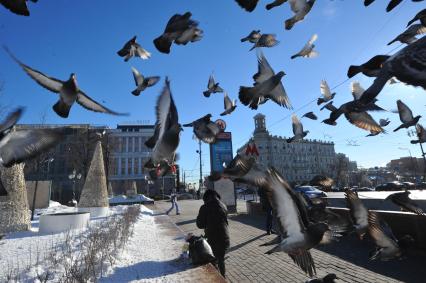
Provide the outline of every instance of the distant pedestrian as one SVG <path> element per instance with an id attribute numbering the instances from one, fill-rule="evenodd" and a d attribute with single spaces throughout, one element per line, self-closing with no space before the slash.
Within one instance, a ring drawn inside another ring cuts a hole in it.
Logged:
<path id="1" fill-rule="evenodd" d="M 201 195 L 200 190 L 199 188 L 196 192 L 197 200 L 201 199 L 200 198 L 200 193 Z"/>
<path id="2" fill-rule="evenodd" d="M 223 277 L 225 277 L 225 253 L 230 245 L 227 216 L 227 207 L 220 200 L 220 195 L 214 190 L 209 189 L 204 192 L 203 199 L 204 203 L 200 208 L 196 221 L 197 227 L 205 230 L 205 235 L 216 259 L 217 268 L 218 268 Z"/>
<path id="3" fill-rule="evenodd" d="M 167 215 L 174 209 L 172 208 L 176 208 L 176 215 L 179 215 L 180 214 L 178 205 L 177 200 L 177 195 L 175 191 L 174 190 L 171 194 L 170 198 L 172 206 L 171 207 L 169 210 L 168 209 L 166 213 Z"/>
<path id="4" fill-rule="evenodd" d="M 262 207 L 266 214 L 266 233 L 269 235 L 273 233 L 273 234 L 277 233 L 272 229 L 273 223 L 273 216 L 272 207 L 270 204 L 269 200 L 267 199 L 265 190 L 261 188 L 259 188 L 258 191 L 258 193 Z"/>

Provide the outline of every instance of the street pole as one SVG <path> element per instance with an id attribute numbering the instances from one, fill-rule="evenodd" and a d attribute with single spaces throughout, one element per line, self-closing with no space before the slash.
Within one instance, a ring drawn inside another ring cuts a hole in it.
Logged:
<path id="1" fill-rule="evenodd" d="M 421 150 L 424 163 L 423 174 L 423 181 L 426 182 L 426 159 L 424 150 L 421 142 L 419 142 L 419 143 Z"/>
<path id="2" fill-rule="evenodd" d="M 199 188 L 199 189 L 201 193 L 202 183 L 203 183 L 202 178 L 202 143 L 200 139 L 199 141 L 199 152 L 198 150 L 199 156 L 199 163 L 200 171 Z"/>

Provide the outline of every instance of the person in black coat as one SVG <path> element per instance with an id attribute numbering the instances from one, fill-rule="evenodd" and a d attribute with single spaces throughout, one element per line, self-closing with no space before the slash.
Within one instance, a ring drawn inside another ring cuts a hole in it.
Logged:
<path id="1" fill-rule="evenodd" d="M 266 214 L 266 232 L 269 236 L 272 233 L 277 233 L 272 229 L 273 225 L 273 214 L 272 207 L 270 204 L 268 199 L 267 199 L 265 190 L 263 188 L 259 188 L 258 191 L 258 193 L 262 207 Z"/>
<path id="2" fill-rule="evenodd" d="M 196 221 L 197 227 L 205 230 L 205 235 L 210 246 L 217 261 L 218 268 L 223 277 L 225 277 L 225 264 L 224 259 L 226 251 L 230 245 L 227 216 L 227 207 L 220 200 L 220 195 L 215 191 L 210 189 L 205 191 L 203 198 L 204 203 L 200 208 Z"/>

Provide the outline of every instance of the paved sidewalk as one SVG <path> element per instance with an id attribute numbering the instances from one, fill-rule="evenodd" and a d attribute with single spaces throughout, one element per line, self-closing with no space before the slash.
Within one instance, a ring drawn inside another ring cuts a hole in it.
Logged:
<path id="1" fill-rule="evenodd" d="M 246 210 L 244 201 L 238 201 L 238 210 L 240 214 L 230 215 L 229 222 L 231 245 L 226 263 L 228 281 L 233 282 L 305 282 L 308 278 L 292 261 L 286 253 L 277 253 L 270 255 L 263 254 L 270 248 L 266 247 L 259 247 L 259 245 L 274 238 L 273 234 L 269 236 L 264 233 L 264 218 L 245 214 Z M 323 276 L 329 273 L 336 273 L 339 279 L 337 282 L 414 282 L 426 282 L 426 257 L 410 257 L 409 259 L 386 262 L 374 261 L 368 261 L 368 252 L 373 249 L 372 243 L 361 241 L 351 237 L 347 237 L 336 243 L 311 250 L 316 265 L 318 276 Z M 178 202 L 182 215 L 174 215 L 174 210 L 169 217 L 186 233 L 191 232 L 195 234 L 200 234 L 204 232 L 196 227 L 195 220 L 202 202 L 201 200 L 184 200 Z M 156 202 L 156 207 L 163 211 L 167 210 L 170 206 L 170 202 Z"/>

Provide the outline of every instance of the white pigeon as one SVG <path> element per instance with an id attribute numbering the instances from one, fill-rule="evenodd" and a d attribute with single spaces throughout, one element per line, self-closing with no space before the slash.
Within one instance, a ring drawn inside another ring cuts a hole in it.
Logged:
<path id="1" fill-rule="evenodd" d="M 301 50 L 297 53 L 295 55 L 291 56 L 291 59 L 294 59 L 298 57 L 313 58 L 318 56 L 319 54 L 318 52 L 314 50 L 315 46 L 314 43 L 318 38 L 317 34 L 314 34 Z"/>
<path id="2" fill-rule="evenodd" d="M 226 92 L 224 94 L 224 107 L 225 111 L 220 114 L 220 116 L 224 116 L 230 114 L 234 111 L 237 106 L 236 105 L 236 99 L 232 100 L 231 100 Z"/>
<path id="3" fill-rule="evenodd" d="M 323 80 L 322 80 L 320 84 L 320 90 L 323 97 L 318 98 L 317 103 L 317 105 L 319 105 L 325 102 L 328 102 L 333 99 L 336 93 L 335 92 L 331 93 L 330 87 L 328 85 L 327 81 Z"/>

